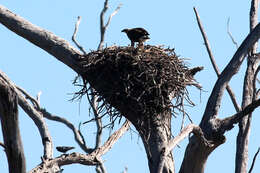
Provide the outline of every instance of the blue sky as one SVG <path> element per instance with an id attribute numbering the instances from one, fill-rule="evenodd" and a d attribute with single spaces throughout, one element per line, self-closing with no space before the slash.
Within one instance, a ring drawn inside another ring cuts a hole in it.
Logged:
<path id="1" fill-rule="evenodd" d="M 127 37 L 120 31 L 124 28 L 143 27 L 149 31 L 151 39 L 146 43 L 153 45 L 162 45 L 174 47 L 177 54 L 184 58 L 188 58 L 187 62 L 190 67 L 201 66 L 206 68 L 195 77 L 203 85 L 204 92 L 200 93 L 196 88 L 188 87 L 192 100 L 197 104 L 193 108 L 187 107 L 186 110 L 197 125 L 200 121 L 209 95 L 216 80 L 216 76 L 212 68 L 196 22 L 193 7 L 196 6 L 209 39 L 217 63 L 221 71 L 236 51 L 236 47 L 231 41 L 227 33 L 227 21 L 230 17 L 230 31 L 239 45 L 249 32 L 249 11 L 251 1 L 209 1 L 180 1 L 166 0 L 162 1 L 134 0 L 129 1 L 123 0 L 110 0 L 108 14 L 112 13 L 119 3 L 124 4 L 117 15 L 113 17 L 112 21 L 106 33 L 105 42 L 106 46 L 117 45 L 124 46 L 129 44 Z M 0 25 L 1 53 L 0 69 L 4 72 L 18 85 L 34 96 L 42 90 L 41 106 L 53 113 L 67 118 L 77 126 L 79 122 L 90 119 L 87 102 L 83 99 L 81 103 L 68 101 L 72 98 L 72 93 L 78 90 L 72 85 L 72 81 L 77 74 L 47 53 Z M 0 4 L 33 23 L 54 33 L 70 42 L 77 16 L 83 16 L 80 26 L 77 39 L 87 51 L 96 49 L 100 40 L 99 29 L 99 15 L 103 5 L 103 0 L 89 1 L 79 0 L 75 1 L 27 0 L 20 1 L 16 0 L 0 0 Z M 133 127 L 132 130 L 126 133 L 104 157 L 106 169 L 110 173 L 120 173 L 128 166 L 128 173 L 141 172 L 148 172 L 147 160 L 142 142 Z M 39 164 L 42 153 L 42 147 L 40 137 L 36 127 L 24 112 L 20 109 L 20 125 L 27 162 L 27 169 L 29 170 Z M 205 172 L 234 172 L 235 147 L 237 126 L 231 131 L 226 133 L 227 141 L 213 152 L 208 160 Z M 75 151 L 82 152 L 73 140 L 72 132 L 60 123 L 47 121 L 55 145 L 71 145 L 76 147 Z M 250 140 L 249 156 L 251 164 L 254 153 L 260 145 L 260 140 L 257 133 L 260 129 L 259 124 L 260 120 L 259 109 L 253 114 L 253 121 Z M 230 84 L 236 95 L 237 99 L 241 102 L 243 79 L 245 68 L 245 62 L 238 73 L 232 80 Z M 219 117 L 222 118 L 235 113 L 229 97 L 225 94 Z M 187 141 L 180 143 L 181 147 L 174 150 L 174 157 L 177 171 L 180 167 Z M 95 128 L 94 124 L 85 125 L 82 131 L 85 135 L 88 143 L 93 146 Z M 94 172 L 94 168 L 77 165 L 63 167 L 65 173 L 74 172 Z M 0 148 L 0 173 L 8 172 L 4 151 Z M 178 134 L 180 128 L 181 116 L 173 119 L 173 131 L 174 135 Z M 259 157 L 253 172 L 260 172 Z M 108 130 L 105 135 L 110 135 Z M 56 150 L 54 155 L 58 156 Z M 2 133 L 0 138 L 2 142 Z"/>

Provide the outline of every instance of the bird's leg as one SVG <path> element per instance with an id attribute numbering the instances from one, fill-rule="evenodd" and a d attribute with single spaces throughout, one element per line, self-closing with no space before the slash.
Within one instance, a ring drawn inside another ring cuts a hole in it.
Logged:
<path id="1" fill-rule="evenodd" d="M 134 41 L 131 41 L 131 47 L 134 48 Z"/>

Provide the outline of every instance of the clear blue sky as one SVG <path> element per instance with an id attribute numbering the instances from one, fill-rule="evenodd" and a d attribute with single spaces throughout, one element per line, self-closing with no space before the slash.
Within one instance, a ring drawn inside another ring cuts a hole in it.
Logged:
<path id="1" fill-rule="evenodd" d="M 216 76 L 212 68 L 196 22 L 192 6 L 196 6 L 211 44 L 213 53 L 221 70 L 225 67 L 236 50 L 227 33 L 227 21 L 230 16 L 230 31 L 239 45 L 249 32 L 249 11 L 251 1 L 237 1 L 233 0 L 225 1 L 180 1 L 166 0 L 162 1 L 136 0 L 127 1 L 111 0 L 107 15 L 111 13 L 119 3 L 123 4 L 118 14 L 114 16 L 106 34 L 105 40 L 106 46 L 117 45 L 123 46 L 129 44 L 129 40 L 120 32 L 123 28 L 144 27 L 149 31 L 151 39 L 147 44 L 168 46 L 174 47 L 178 55 L 185 58 L 190 58 L 187 62 L 190 67 L 202 66 L 206 68 L 196 76 L 206 92 L 201 93 L 196 89 L 189 87 L 189 91 L 192 99 L 196 104 L 194 108 L 185 108 L 196 124 L 200 122 L 208 97 L 216 80 Z M 72 95 L 77 89 L 72 85 L 72 81 L 76 74 L 70 69 L 42 50 L 16 35 L 0 24 L 1 52 L 0 69 L 6 73 L 14 82 L 34 96 L 42 90 L 41 106 L 53 113 L 67 118 L 77 126 L 78 122 L 89 120 L 88 107 L 85 100 L 81 102 L 70 102 Z M 83 16 L 78 33 L 78 40 L 87 51 L 96 49 L 99 42 L 99 14 L 103 6 L 103 0 L 89 1 L 79 0 L 75 1 L 29 0 L 20 1 L 16 0 L 1 0 L 0 4 L 35 24 L 50 31 L 71 42 L 71 38 L 77 16 Z M 128 166 L 128 173 L 149 172 L 145 153 L 141 140 L 133 129 L 126 133 L 104 157 L 106 169 L 110 173 L 120 173 Z M 39 164 L 42 153 L 42 146 L 39 134 L 32 120 L 20 109 L 20 125 L 25 153 L 27 161 L 27 169 L 29 170 Z M 227 141 L 213 152 L 208 160 L 205 172 L 234 172 L 235 147 L 237 126 L 231 131 L 226 133 Z M 76 147 L 75 151 L 82 152 L 73 140 L 72 132 L 59 123 L 47 121 L 55 145 L 71 145 Z M 253 121 L 250 141 L 249 158 L 251 163 L 254 153 L 260 145 L 259 132 L 260 113 L 259 108 L 253 115 Z M 245 67 L 245 62 L 240 71 L 231 82 L 231 86 L 235 92 L 239 102 L 241 101 L 243 78 Z M 221 107 L 220 118 L 234 114 L 235 111 L 226 93 Z M 179 169 L 187 142 L 187 140 L 180 144 L 181 147 L 174 150 L 174 156 L 177 171 Z M 95 172 L 93 168 L 77 165 L 64 167 L 64 173 L 77 172 Z M 94 134 L 94 124 L 90 124 L 82 128 L 88 143 L 93 146 Z M 9 172 L 4 151 L 0 148 L 0 173 Z M 181 115 L 173 119 L 173 130 L 174 135 L 178 134 L 180 127 Z M 260 172 L 260 159 L 258 159 L 253 172 Z M 58 156 L 56 150 L 54 155 Z M 0 138 L 2 142 L 2 133 Z"/>

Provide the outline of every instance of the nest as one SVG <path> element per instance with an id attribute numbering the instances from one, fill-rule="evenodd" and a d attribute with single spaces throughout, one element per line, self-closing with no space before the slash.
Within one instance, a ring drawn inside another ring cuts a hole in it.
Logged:
<path id="1" fill-rule="evenodd" d="M 81 90 L 80 95 L 85 94 L 88 92 L 87 84 L 90 84 L 91 87 L 95 89 L 95 93 L 99 96 L 99 101 L 103 101 L 102 105 L 108 108 L 115 108 L 116 112 L 130 119 L 137 118 L 132 115 L 137 115 L 141 117 L 155 116 L 166 110 L 169 110 L 172 104 L 171 99 L 176 98 L 175 106 L 179 104 L 181 98 L 187 97 L 186 86 L 192 84 L 198 84 L 193 78 L 194 74 L 202 69 L 202 67 L 198 67 L 190 70 L 185 64 L 183 60 L 178 57 L 173 49 L 156 46 L 146 45 L 142 50 L 129 47 L 108 47 L 101 51 L 93 51 L 86 55 L 81 61 L 82 66 L 84 70 L 82 77 L 84 81 L 84 88 Z"/>

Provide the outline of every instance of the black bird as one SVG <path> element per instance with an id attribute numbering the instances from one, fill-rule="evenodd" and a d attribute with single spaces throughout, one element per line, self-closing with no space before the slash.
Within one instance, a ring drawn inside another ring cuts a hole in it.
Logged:
<path id="1" fill-rule="evenodd" d="M 125 32 L 130 40 L 131 42 L 131 46 L 134 47 L 135 42 L 138 42 L 138 47 L 143 47 L 143 42 L 144 42 L 149 39 L 150 39 L 149 37 L 149 33 L 143 28 L 133 28 L 131 29 L 124 29 L 120 32 Z"/>
<path id="2" fill-rule="evenodd" d="M 56 147 L 57 151 L 61 152 L 65 154 L 66 152 L 75 148 L 76 147 L 64 146 L 58 146 Z"/>

